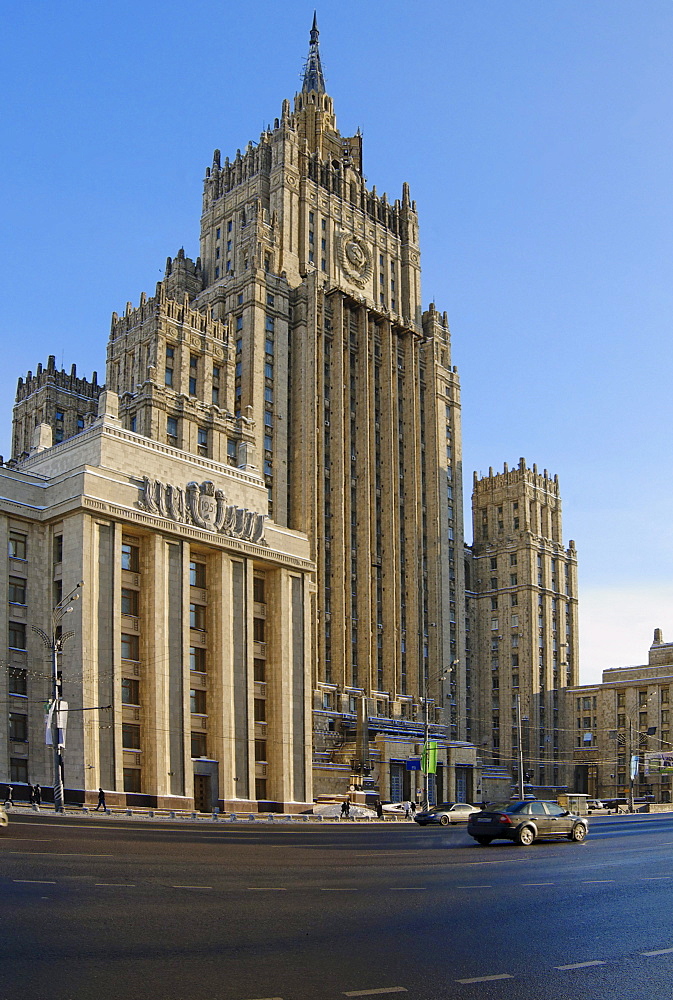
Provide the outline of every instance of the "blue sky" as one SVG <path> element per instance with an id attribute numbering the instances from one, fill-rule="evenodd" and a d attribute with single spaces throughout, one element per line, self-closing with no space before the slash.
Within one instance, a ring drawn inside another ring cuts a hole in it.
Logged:
<path id="1" fill-rule="evenodd" d="M 472 472 L 516 464 L 520 455 L 559 476 L 564 504 L 564 537 L 575 539 L 580 557 L 581 680 L 591 683 L 604 667 L 644 662 L 655 626 L 673 640 L 672 489 L 673 143 L 673 4 L 668 0 L 469 0 L 420 3 L 339 1 L 318 6 L 322 62 L 342 132 L 364 132 L 364 166 L 369 184 L 397 198 L 406 179 L 420 214 L 424 301 L 448 312 L 463 389 L 463 430 L 468 512 Z M 197 255 L 202 178 L 216 146 L 230 156 L 268 125 L 299 86 L 314 4 L 299 2 L 116 1 L 108 4 L 59 0 L 11 5 L 5 0 L 0 78 L 4 101 L 0 148 L 0 265 L 3 289 L 0 452 L 9 456 L 11 413 L 17 378 L 54 353 L 58 363 L 103 381 L 110 314 L 155 288 L 169 254 Z"/>

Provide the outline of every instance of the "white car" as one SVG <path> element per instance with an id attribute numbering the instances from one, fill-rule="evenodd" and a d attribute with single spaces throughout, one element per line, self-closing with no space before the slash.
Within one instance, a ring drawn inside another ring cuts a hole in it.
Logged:
<path id="1" fill-rule="evenodd" d="M 8 824 L 8 816 L 6 811 L 4 807 L 0 804 L 0 828 L 6 827 Z"/>

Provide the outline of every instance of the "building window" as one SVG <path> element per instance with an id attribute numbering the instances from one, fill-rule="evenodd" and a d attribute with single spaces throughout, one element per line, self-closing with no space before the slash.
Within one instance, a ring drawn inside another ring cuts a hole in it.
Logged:
<path id="1" fill-rule="evenodd" d="M 19 559 L 26 560 L 27 556 L 27 535 L 14 531 L 10 531 L 9 538 L 9 557 Z"/>
<path id="2" fill-rule="evenodd" d="M 254 658 L 254 680 L 261 683 L 266 681 L 266 661 L 261 658 Z"/>
<path id="3" fill-rule="evenodd" d="M 195 560 L 190 560 L 190 586 L 197 587 L 204 589 L 206 586 L 206 563 Z"/>
<path id="4" fill-rule="evenodd" d="M 131 724 L 124 723 L 122 726 L 122 743 L 123 749 L 132 750 L 141 750 L 140 726 Z"/>
<path id="5" fill-rule="evenodd" d="M 255 745 L 255 762 L 267 762 L 267 740 L 257 739 L 254 741 Z"/>
<path id="6" fill-rule="evenodd" d="M 28 742 L 28 730 L 27 715 L 23 714 L 10 712 L 9 717 L 9 739 L 13 742 Z"/>
<path id="7" fill-rule="evenodd" d="M 190 605 L 190 628 L 198 630 L 204 631 L 206 627 L 206 607 L 200 604 L 192 603 Z"/>
<path id="8" fill-rule="evenodd" d="M 263 801 L 267 799 L 267 783 L 266 779 L 262 778 L 255 778 L 255 796 L 258 801 L 262 800 Z"/>
<path id="9" fill-rule="evenodd" d="M 138 617 L 139 611 L 139 591 L 128 588 L 122 588 L 121 595 L 121 608 L 122 614 L 134 617 Z"/>
<path id="10" fill-rule="evenodd" d="M 16 696 L 27 696 L 27 673 L 25 669 L 10 667 L 8 670 L 8 693 Z"/>
<path id="11" fill-rule="evenodd" d="M 191 714 L 206 715 L 206 690 L 196 688 L 190 690 L 190 710 Z"/>
<path id="12" fill-rule="evenodd" d="M 9 576 L 9 603 L 13 604 L 24 605 L 26 604 L 26 579 Z"/>
<path id="13" fill-rule="evenodd" d="M 133 768 L 123 767 L 123 776 L 124 792 L 139 793 L 141 790 L 141 772 L 139 768 Z"/>
<path id="14" fill-rule="evenodd" d="M 254 602 L 264 604 L 265 602 L 265 578 L 262 576 L 253 576 L 253 598 Z"/>
<path id="15" fill-rule="evenodd" d="M 197 432 L 198 436 L 197 442 L 199 455 L 205 457 L 208 455 L 208 430 L 205 428 L 199 427 Z"/>
<path id="16" fill-rule="evenodd" d="M 136 706 L 140 704 L 139 693 L 139 680 L 134 678 L 122 677 L 121 684 L 122 704 Z"/>
<path id="17" fill-rule="evenodd" d="M 266 722 L 266 703 L 265 699 L 255 698 L 253 707 L 254 715 L 254 722 Z"/>
<path id="18" fill-rule="evenodd" d="M 237 462 L 237 440 L 229 438 L 227 441 L 227 454 L 228 464 L 236 466 Z"/>
<path id="19" fill-rule="evenodd" d="M 173 446 L 177 446 L 178 440 L 178 422 L 176 417 L 167 417 L 167 443 Z"/>
<path id="20" fill-rule="evenodd" d="M 193 732 L 191 734 L 191 758 L 203 758 L 207 757 L 207 738 L 205 733 Z"/>
<path id="21" fill-rule="evenodd" d="M 123 659 L 135 661 L 139 661 L 139 636 L 132 634 L 122 633 L 121 638 L 121 655 Z"/>
<path id="22" fill-rule="evenodd" d="M 10 780 L 13 782 L 27 784 L 28 782 L 28 767 L 27 760 L 20 758 L 10 758 Z"/>
<path id="23" fill-rule="evenodd" d="M 206 648 L 195 646 L 190 646 L 190 670 L 201 673 L 206 673 Z"/>
<path id="24" fill-rule="evenodd" d="M 270 355 L 274 355 L 274 343 L 272 339 L 266 337 L 265 344 L 265 350 L 266 354 Z"/>
<path id="25" fill-rule="evenodd" d="M 255 642 L 265 643 L 265 619 L 255 617 L 253 620 L 253 638 Z"/>
<path id="26" fill-rule="evenodd" d="M 139 572 L 139 546 L 130 543 L 124 542 L 121 547 L 121 568 L 135 573 Z"/>
<path id="27" fill-rule="evenodd" d="M 10 648 L 22 650 L 26 649 L 26 624 L 9 621 L 9 644 Z"/>

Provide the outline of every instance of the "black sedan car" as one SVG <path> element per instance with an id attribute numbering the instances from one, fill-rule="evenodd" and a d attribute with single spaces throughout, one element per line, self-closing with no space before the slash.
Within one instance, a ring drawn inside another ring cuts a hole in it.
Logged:
<path id="1" fill-rule="evenodd" d="M 426 825 L 436 823 L 445 826 L 456 823 L 467 822 L 471 814 L 479 811 L 477 807 L 464 803 L 448 802 L 432 807 L 426 811 L 417 812 L 414 817 L 415 821 L 421 825 Z"/>
<path id="2" fill-rule="evenodd" d="M 573 841 L 580 842 L 584 840 L 588 832 L 588 824 L 586 819 L 570 813 L 557 803 L 552 801 L 525 801 L 489 804 L 486 808 L 469 816 L 467 832 L 481 845 L 487 845 L 496 839 L 508 839 L 525 846 L 532 844 L 535 839 L 566 837 Z"/>

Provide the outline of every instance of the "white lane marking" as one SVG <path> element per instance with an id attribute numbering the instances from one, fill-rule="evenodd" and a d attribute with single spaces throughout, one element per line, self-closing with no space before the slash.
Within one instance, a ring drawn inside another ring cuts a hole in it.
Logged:
<path id="1" fill-rule="evenodd" d="M 555 967 L 557 970 L 564 971 L 597 966 L 605 965 L 606 961 L 595 960 L 565 965 Z"/>
<path id="2" fill-rule="evenodd" d="M 610 879 L 606 879 L 602 880 L 582 880 L 583 884 L 597 884 L 608 883 L 612 883 L 616 880 Z"/>
<path id="3" fill-rule="evenodd" d="M 455 889 L 476 889 L 493 888 L 493 885 L 458 885 Z"/>
<path id="4" fill-rule="evenodd" d="M 99 857 L 113 857 L 113 854 L 91 854 L 87 852 L 43 852 L 21 851 L 6 851 L 5 854 L 19 854 L 31 856 L 51 856 L 55 857 L 68 856 Z"/>
<path id="5" fill-rule="evenodd" d="M 13 882 L 20 883 L 43 884 L 57 884 L 56 881 L 44 880 L 39 880 L 17 879 L 13 879 Z"/>
<path id="6" fill-rule="evenodd" d="M 546 882 L 542 883 L 522 883 L 521 886 L 524 887 L 533 887 L 550 886 L 556 884 L 553 882 Z"/>
<path id="7" fill-rule="evenodd" d="M 212 889 L 212 886 L 196 885 L 172 885 L 171 887 L 175 888 L 196 889 Z"/>
<path id="8" fill-rule="evenodd" d="M 510 979 L 515 978 L 509 974 L 498 974 L 494 975 L 480 977 L 476 977 L 456 980 L 456 982 L 463 984 L 469 984 L 483 982 L 488 982 L 492 981 Z"/>
<path id="9" fill-rule="evenodd" d="M 137 884 L 119 883 L 95 883 L 94 886 L 97 887 L 105 886 L 114 887 L 135 887 Z"/>
<path id="10" fill-rule="evenodd" d="M 673 953 L 673 948 L 668 948 L 659 950 L 640 953 L 642 956 L 649 957 L 653 957 Z"/>
<path id="11" fill-rule="evenodd" d="M 670 880 L 673 876 L 658 876 L 656 877 L 642 877 L 642 880 Z"/>
<path id="12" fill-rule="evenodd" d="M 381 988 L 365 990 L 344 992 L 343 995 L 353 997 L 386 994 L 404 992 L 409 992 L 406 988 L 399 986 L 395 987 Z"/>

